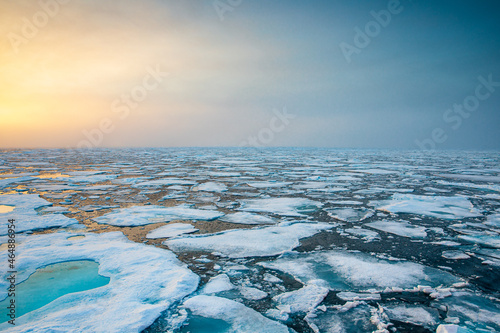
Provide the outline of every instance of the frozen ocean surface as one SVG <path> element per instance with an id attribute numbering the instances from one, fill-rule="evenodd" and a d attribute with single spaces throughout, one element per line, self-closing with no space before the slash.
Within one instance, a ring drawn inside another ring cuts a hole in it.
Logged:
<path id="1" fill-rule="evenodd" d="M 56 331 L 173 333 L 230 332 L 499 332 L 500 324 L 500 155 L 496 152 L 442 152 L 326 149 L 181 148 L 169 149 L 15 150 L 0 150 L 0 305 L 4 308 L 12 298 L 8 296 L 9 219 L 15 219 L 15 259 L 17 299 L 16 326 L 8 325 L 6 313 L 1 311 L 0 330 L 8 332 L 52 332 Z"/>

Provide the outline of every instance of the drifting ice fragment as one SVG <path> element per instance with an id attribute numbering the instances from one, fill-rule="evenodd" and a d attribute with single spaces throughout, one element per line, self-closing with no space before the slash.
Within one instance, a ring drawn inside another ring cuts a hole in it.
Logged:
<path id="1" fill-rule="evenodd" d="M 210 210 L 202 210 L 190 208 L 188 205 L 180 205 L 173 207 L 151 206 L 137 206 L 118 209 L 99 217 L 92 219 L 95 221 L 102 224 L 108 224 L 116 226 L 138 226 L 162 222 L 169 222 L 175 220 L 202 220 L 211 221 L 223 216 L 225 214 Z"/>
<path id="2" fill-rule="evenodd" d="M 16 258 L 17 277 L 19 282 L 25 280 L 38 268 L 54 263 L 78 260 L 92 260 L 99 263 L 99 274 L 110 278 L 109 284 L 98 288 L 65 295 L 38 309 L 16 319 L 16 327 L 6 323 L 0 325 L 0 331 L 11 332 L 51 332 L 55 331 L 68 332 L 140 332 L 151 325 L 155 319 L 172 305 L 197 289 L 199 278 L 182 264 L 172 252 L 166 250 L 129 241 L 121 232 L 113 232 L 97 234 L 84 233 L 82 238 L 72 237 L 78 234 L 59 232 L 42 235 L 17 236 L 17 251 L 22 254 Z M 0 275 L 0 300 L 6 297 L 8 272 L 2 271 Z M 1 251 L 0 259 L 7 263 L 7 251 Z"/>
<path id="3" fill-rule="evenodd" d="M 229 214 L 224 216 L 219 220 L 226 222 L 240 224 L 252 224 L 250 225 L 259 224 L 274 224 L 275 220 L 266 216 L 261 215 L 252 213 L 244 212 L 236 212 L 238 213 Z"/>
<path id="4" fill-rule="evenodd" d="M 392 200 L 381 202 L 382 206 L 378 207 L 379 210 L 386 211 L 392 213 L 406 213 L 430 216 L 432 217 L 444 219 L 456 219 L 481 216 L 478 210 L 475 209 L 472 204 L 467 198 L 459 196 L 428 196 L 397 193 L 393 195 Z"/>
<path id="5" fill-rule="evenodd" d="M 0 205 L 14 206 L 14 209 L 4 213 L 0 213 L 0 235 L 6 235 L 8 230 L 7 226 L 9 218 L 18 221 L 15 225 L 15 231 L 19 233 L 24 231 L 42 229 L 57 227 L 65 227 L 71 225 L 78 224 L 77 219 L 69 218 L 61 214 L 49 214 L 39 215 L 36 211 L 38 208 L 46 206 L 52 206 L 52 204 L 44 199 L 40 198 L 38 194 L 9 194 L 7 195 L 0 195 Z"/>
<path id="6" fill-rule="evenodd" d="M 214 326 L 210 327 L 210 332 L 253 333 L 257 332 L 262 333 L 289 333 L 288 328 L 284 325 L 269 319 L 254 310 L 247 307 L 240 303 L 228 299 L 212 296 L 199 295 L 189 299 L 183 304 L 187 309 L 191 311 L 192 316 L 197 316 L 190 319 L 185 331 L 195 331 L 189 326 L 197 326 L 196 321 L 200 321 L 199 317 L 223 321 L 227 325 L 221 325 L 216 321 L 208 322 Z M 203 328 L 207 331 L 207 326 Z"/>
<path id="7" fill-rule="evenodd" d="M 394 221 L 375 221 L 364 225 L 378 230 L 397 235 L 404 237 L 415 238 L 424 238 L 427 236 L 426 229 L 427 228 L 414 226 L 405 221 L 396 222 Z"/>
<path id="8" fill-rule="evenodd" d="M 322 203 L 305 198 L 270 198 L 268 199 L 258 199 L 244 200 L 239 210 L 251 212 L 266 212 L 279 215 L 288 216 L 296 216 L 300 217 L 307 213 L 311 213 L 322 207 Z"/>
<path id="9" fill-rule="evenodd" d="M 151 239 L 165 238 L 169 238 L 177 236 L 184 234 L 191 233 L 198 231 L 195 227 L 190 224 L 182 223 L 175 223 L 166 225 L 153 230 L 149 232 L 146 236 L 146 238 Z"/>
<path id="10" fill-rule="evenodd" d="M 338 250 L 340 251 L 331 251 L 307 253 L 287 253 L 273 261 L 261 262 L 258 264 L 266 268 L 278 270 L 289 274 L 299 281 L 306 284 L 319 279 L 324 280 L 331 289 L 344 291 L 363 290 L 378 288 L 378 290 L 394 287 L 409 289 L 424 284 L 435 286 L 444 285 L 450 285 L 461 280 L 448 273 L 415 263 L 382 259 L 363 253 L 354 253 Z"/>
<path id="11" fill-rule="evenodd" d="M 239 258 L 259 256 L 270 256 L 280 254 L 286 251 L 289 251 L 300 245 L 299 239 L 311 236 L 322 230 L 333 228 L 332 224 L 322 223 L 296 223 L 294 224 L 282 223 L 276 226 L 258 228 L 246 230 L 230 230 L 214 234 L 194 236 L 186 236 L 165 241 L 164 244 L 175 252 L 192 251 L 199 251 L 216 252 L 222 255 L 232 258 Z"/>

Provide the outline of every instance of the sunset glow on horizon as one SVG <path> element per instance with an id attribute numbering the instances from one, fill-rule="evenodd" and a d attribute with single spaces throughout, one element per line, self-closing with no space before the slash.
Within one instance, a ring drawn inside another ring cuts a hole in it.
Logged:
<path id="1" fill-rule="evenodd" d="M 244 2 L 221 15 L 212 1 L 89 1 L 23 0 L 1 2 L 0 45 L 0 148 L 33 147 L 85 147 L 96 128 L 103 134 L 96 147 L 236 146 L 269 125 L 276 111 L 284 109 L 295 117 L 283 132 L 273 134 L 272 146 L 310 146 L 416 148 L 414 142 L 429 136 L 434 127 L 443 127 L 443 113 L 455 103 L 460 103 L 474 91 L 478 77 L 492 75 L 494 81 L 500 81 L 498 23 L 494 23 L 493 2 L 476 5 L 443 4 L 443 15 L 429 9 L 431 2 L 400 2 L 401 10 L 361 53 L 352 55 L 353 63 L 347 63 L 339 46 L 343 42 L 353 43 L 355 28 L 370 21 L 370 10 L 384 10 L 388 1 L 368 2 L 350 6 L 321 1 L 308 5 L 299 1 Z M 481 104 L 479 111 L 464 122 L 459 133 L 448 128 L 448 141 L 440 148 L 498 148 L 498 135 L 500 90 Z M 457 40 L 441 50 L 432 45 L 437 38 Z M 461 56 L 450 56 L 466 46 Z M 412 28 L 415 21 L 422 22 L 418 29 Z M 475 38 L 484 32 L 482 39 Z"/>

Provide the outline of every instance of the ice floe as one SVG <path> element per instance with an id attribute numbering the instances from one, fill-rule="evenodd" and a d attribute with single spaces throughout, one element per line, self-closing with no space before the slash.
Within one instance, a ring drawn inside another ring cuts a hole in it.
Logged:
<path id="1" fill-rule="evenodd" d="M 211 332 L 252 333 L 258 332 L 263 333 L 289 333 L 287 326 L 267 318 L 256 311 L 232 300 L 214 296 L 199 295 L 191 298 L 184 302 L 184 306 L 190 311 L 192 316 L 221 320 L 228 325 L 217 325 L 217 322 L 207 323 L 212 325 Z M 188 323 L 187 330 L 190 331 L 189 326 L 197 323 L 191 323 L 197 319 L 192 317 Z M 204 329 L 208 329 L 205 325 Z"/>
<path id="2" fill-rule="evenodd" d="M 372 216 L 374 211 L 366 208 L 343 208 L 341 209 L 324 209 L 327 211 L 328 215 L 336 219 L 347 222 L 356 222 L 361 221 Z"/>
<path id="3" fill-rule="evenodd" d="M 468 259 L 471 257 L 465 253 L 461 251 L 443 251 L 442 256 L 443 257 L 447 259 L 458 260 Z"/>
<path id="4" fill-rule="evenodd" d="M 191 251 L 202 251 L 211 252 L 232 258 L 239 258 L 259 256 L 270 256 L 279 254 L 291 250 L 299 245 L 299 239 L 311 236 L 322 230 L 331 229 L 333 225 L 325 223 L 298 223 L 292 224 L 286 223 L 282 223 L 276 226 L 256 228 L 247 230 L 230 230 L 214 234 L 194 236 L 186 236 L 165 241 L 164 244 L 176 252 Z"/>
<path id="5" fill-rule="evenodd" d="M 355 253 L 338 250 L 340 251 L 331 251 L 308 253 L 287 253 L 273 261 L 262 262 L 258 264 L 266 268 L 278 270 L 292 275 L 299 281 L 306 284 L 317 279 L 324 280 L 331 289 L 344 291 L 363 290 L 374 288 L 381 290 L 388 287 L 411 288 L 425 283 L 437 286 L 443 284 L 452 284 L 460 280 L 449 273 L 416 263 L 383 259 L 362 253 Z"/>
<path id="6" fill-rule="evenodd" d="M 222 221 L 231 223 L 242 224 L 248 224 L 252 225 L 261 224 L 273 224 L 277 222 L 269 217 L 257 214 L 245 212 L 238 212 L 236 213 L 228 214 L 219 219 Z"/>
<path id="7" fill-rule="evenodd" d="M 204 294 L 213 294 L 234 289 L 235 287 L 231 282 L 227 274 L 220 274 L 210 279 L 204 287 L 202 288 L 201 293 Z"/>
<path id="8" fill-rule="evenodd" d="M 475 244 L 480 244 L 487 247 L 500 248 L 500 238 L 498 234 L 489 235 L 487 234 L 480 234 L 476 235 L 459 235 L 458 238 L 467 242 Z"/>
<path id="9" fill-rule="evenodd" d="M 432 328 L 439 320 L 439 312 L 435 309 L 429 308 L 425 308 L 421 306 L 416 306 L 400 304 L 401 305 L 389 306 L 384 307 L 384 312 L 388 315 L 389 319 L 421 326 L 428 328 Z"/>
<path id="10" fill-rule="evenodd" d="M 311 283 L 299 289 L 294 291 L 283 293 L 272 298 L 277 303 L 277 307 L 281 312 L 290 313 L 294 313 L 298 312 L 307 313 L 313 310 L 317 305 L 321 303 L 328 293 L 329 289 L 323 286 L 315 284 L 313 280 L 309 282 Z"/>
<path id="11" fill-rule="evenodd" d="M 374 231 L 361 228 L 349 228 L 344 230 L 346 232 L 353 235 L 358 236 L 366 240 L 367 241 L 372 241 L 376 239 L 380 239 L 380 237 L 378 233 Z"/>
<path id="12" fill-rule="evenodd" d="M 412 225 L 405 221 L 387 221 L 377 221 L 369 223 L 364 224 L 365 226 L 382 231 L 400 236 L 412 238 L 425 238 L 427 235 L 425 227 L 417 226 Z"/>
<path id="13" fill-rule="evenodd" d="M 204 220 L 208 221 L 217 219 L 225 214 L 211 210 L 203 210 L 191 208 L 189 205 L 180 205 L 172 207 L 154 206 L 137 206 L 118 209 L 99 217 L 94 218 L 93 220 L 102 224 L 108 224 L 116 226 L 138 226 L 155 223 L 164 222 L 169 222 L 175 220 Z"/>
<path id="14" fill-rule="evenodd" d="M 15 227 L 15 231 L 19 233 L 20 232 L 57 227 L 64 227 L 76 224 L 79 222 L 73 218 L 69 218 L 61 214 L 49 214 L 39 215 L 36 210 L 42 207 L 51 206 L 53 204 L 43 199 L 37 194 L 8 194 L 6 195 L 0 195 L 0 204 L 14 207 L 14 209 L 8 212 L 0 213 L 0 235 L 4 235 L 7 234 L 8 219 L 12 219 L 16 220 Z"/>
<path id="15" fill-rule="evenodd" d="M 173 223 L 158 228 L 151 231 L 145 237 L 149 239 L 168 238 L 175 237 L 183 234 L 192 233 L 198 231 L 193 225 L 184 223 Z"/>
<path id="16" fill-rule="evenodd" d="M 192 190 L 195 191 L 215 192 L 223 192 L 227 191 L 227 187 L 226 185 L 222 183 L 212 182 L 207 182 L 193 187 Z"/>
<path id="17" fill-rule="evenodd" d="M 131 186 L 136 187 L 156 187 L 174 185 L 196 185 L 195 181 L 188 180 L 176 178 L 164 178 L 162 179 L 152 180 L 136 183 Z"/>
<path id="18" fill-rule="evenodd" d="M 77 260 L 92 260 L 99 263 L 99 274 L 110 278 L 110 283 L 99 288 L 65 295 L 38 309 L 17 318 L 15 327 L 5 323 L 0 326 L 0 330 L 7 332 L 73 331 L 84 332 L 139 332 L 151 325 L 158 316 L 176 302 L 195 291 L 199 280 L 198 276 L 190 271 L 169 251 L 132 242 L 126 239 L 122 233 L 118 232 L 95 234 L 84 234 L 81 238 L 65 231 L 51 234 L 23 236 L 18 238 L 16 265 L 18 273 L 18 281 L 26 280 L 37 268 L 54 263 Z M 0 300 L 6 297 L 7 283 L 5 271 L 0 282 Z M 0 258 L 7 263 L 7 251 L 1 251 Z"/>
<path id="19" fill-rule="evenodd" d="M 467 198 L 460 196 L 429 196 L 404 194 L 397 193 L 393 195 L 392 200 L 387 201 L 378 206 L 378 209 L 384 211 L 392 213 L 406 213 L 424 215 L 444 219 L 459 219 L 469 217 L 474 217 L 481 216 L 480 212 L 474 208 L 472 204 Z"/>
<path id="20" fill-rule="evenodd" d="M 260 189 L 265 188 L 283 187 L 291 184 L 293 183 L 287 182 L 283 182 L 263 181 L 260 181 L 256 182 L 251 182 L 247 183 L 249 186 Z"/>
<path id="21" fill-rule="evenodd" d="M 256 288 L 243 286 L 239 288 L 239 291 L 244 298 L 248 300 L 260 300 L 268 296 L 268 294 L 267 293 Z"/>
<path id="22" fill-rule="evenodd" d="M 304 217 L 304 214 L 311 213 L 322 207 L 323 203 L 305 198 L 267 198 L 265 199 L 251 199 L 242 201 L 239 210 L 250 212 L 264 212 L 286 216 Z"/>

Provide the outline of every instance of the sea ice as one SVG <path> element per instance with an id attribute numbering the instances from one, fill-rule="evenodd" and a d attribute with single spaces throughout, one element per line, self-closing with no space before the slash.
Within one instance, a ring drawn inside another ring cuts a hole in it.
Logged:
<path id="1" fill-rule="evenodd" d="M 18 233 L 30 230 L 34 230 L 58 227 L 64 227 L 78 223 L 78 221 L 72 218 L 69 218 L 61 214 L 49 214 L 39 215 L 36 211 L 39 207 L 51 206 L 53 204 L 43 199 L 37 194 L 9 194 L 5 195 L 0 195 L 0 205 L 13 206 L 14 210 L 0 214 L 0 235 L 6 235 L 8 230 L 7 226 L 9 218 L 17 221 L 15 224 L 15 231 Z"/>
<path id="2" fill-rule="evenodd" d="M 461 251 L 443 251 L 442 256 L 443 257 L 447 259 L 458 260 L 464 259 L 468 259 L 471 257 L 465 253 Z"/>
<path id="3" fill-rule="evenodd" d="M 497 234 L 491 235 L 485 234 L 481 234 L 483 235 L 459 235 L 458 238 L 467 242 L 475 244 L 480 244 L 487 247 L 500 248 L 500 238 Z"/>
<path id="4" fill-rule="evenodd" d="M 365 290 L 372 288 L 384 289 L 388 287 L 410 288 L 425 284 L 431 284 L 435 286 L 450 284 L 460 281 L 449 273 L 415 263 L 382 259 L 363 253 L 353 253 L 345 251 L 332 251 L 305 253 L 287 253 L 273 261 L 262 262 L 258 264 L 266 268 L 278 270 L 289 274 L 302 283 L 307 284 L 311 281 L 320 279 L 325 281 L 331 289 L 344 291 Z"/>
<path id="5" fill-rule="evenodd" d="M 329 216 L 342 221 L 349 222 L 356 222 L 361 221 L 372 216 L 374 212 L 372 210 L 364 208 L 343 208 L 339 209 L 330 209 L 326 210 Z"/>
<path id="6" fill-rule="evenodd" d="M 256 288 L 243 286 L 238 288 L 241 294 L 245 299 L 252 300 L 259 300 L 264 298 L 268 296 L 268 294 L 267 293 Z"/>
<path id="7" fill-rule="evenodd" d="M 217 293 L 234 289 L 235 287 L 231 282 L 227 274 L 220 274 L 210 279 L 205 285 L 202 289 L 201 292 L 203 294 L 213 294 Z"/>
<path id="8" fill-rule="evenodd" d="M 0 325 L 0 329 L 9 332 L 75 331 L 80 332 L 140 332 L 151 325 L 158 316 L 172 305 L 197 289 L 199 278 L 182 264 L 172 252 L 166 250 L 131 242 L 120 232 L 93 234 L 86 233 L 79 237 L 75 234 L 63 232 L 49 234 L 24 236 L 18 236 L 16 264 L 18 281 L 26 280 L 37 268 L 56 263 L 77 260 L 92 260 L 99 263 L 99 274 L 110 278 L 109 284 L 98 288 L 65 295 L 38 309 L 17 318 L 15 327 L 5 323 Z M 6 278 L 9 273 L 1 273 L 0 288 L 0 300 L 6 297 L 7 283 Z M 3 262 L 7 262 L 7 251 L 1 251 L 0 258 Z"/>
<path id="9" fill-rule="evenodd" d="M 361 237 L 367 241 L 372 241 L 376 239 L 380 239 L 380 237 L 378 233 L 374 231 L 361 228 L 348 228 L 350 229 L 345 229 L 344 231 L 350 234 Z"/>
<path id="10" fill-rule="evenodd" d="M 305 319 L 307 323 L 313 331 L 315 333 L 336 333 L 359 332 L 371 332 L 384 333 L 389 331 L 377 330 L 377 322 L 374 320 L 370 320 L 372 316 L 371 310 L 375 309 L 363 302 L 358 302 L 349 302 L 344 306 L 332 306 L 325 309 L 318 309 L 306 316 Z"/>
<path id="11" fill-rule="evenodd" d="M 226 185 L 222 183 L 212 182 L 207 182 L 193 187 L 192 190 L 195 191 L 215 192 L 223 192 L 227 191 L 227 187 Z"/>
<path id="12" fill-rule="evenodd" d="M 297 290 L 277 295 L 272 299 L 278 304 L 277 307 L 281 312 L 294 313 L 298 312 L 307 313 L 313 310 L 320 304 L 327 295 L 329 291 L 329 289 L 319 285 L 314 284 L 312 280 L 311 283 Z"/>
<path id="13" fill-rule="evenodd" d="M 182 223 L 172 223 L 174 224 L 169 224 L 158 228 L 151 231 L 145 237 L 149 239 L 168 238 L 175 237 L 183 234 L 192 233 L 198 231 L 195 227 L 190 224 Z"/>
<path id="14" fill-rule="evenodd" d="M 411 225 L 405 221 L 377 221 L 365 224 L 365 226 L 371 227 L 371 228 L 386 232 L 405 237 L 414 238 L 425 238 L 427 235 L 425 227 L 415 226 Z"/>
<path id="15" fill-rule="evenodd" d="M 336 296 L 341 299 L 345 301 L 368 301 L 373 300 L 377 301 L 381 300 L 381 298 L 380 294 L 376 293 L 365 293 L 345 292 L 338 292 Z"/>
<path id="16" fill-rule="evenodd" d="M 261 189 L 262 188 L 271 188 L 289 186 L 287 185 L 293 184 L 289 182 L 263 181 L 257 181 L 255 182 L 251 182 L 247 183 L 248 185 L 252 187 Z"/>
<path id="17" fill-rule="evenodd" d="M 176 178 L 162 178 L 164 179 L 151 180 L 143 182 L 141 182 L 131 185 L 134 187 L 157 187 L 173 185 L 196 185 L 195 181 L 188 180 Z"/>
<path id="18" fill-rule="evenodd" d="M 228 214 L 219 219 L 225 222 L 240 224 L 248 224 L 252 225 L 259 224 L 273 224 L 277 222 L 269 217 L 257 214 L 245 212 L 236 212 L 238 213 Z"/>
<path id="19" fill-rule="evenodd" d="M 279 254 L 292 249 L 300 245 L 299 240 L 313 235 L 320 231 L 332 228 L 332 224 L 322 223 L 296 223 L 294 224 L 284 223 L 275 226 L 258 228 L 243 230 L 230 230 L 214 234 L 193 236 L 186 236 L 168 240 L 163 243 L 175 252 L 192 251 L 201 251 L 214 252 L 232 258 L 239 258 L 259 256 L 270 256 Z"/>
<path id="20" fill-rule="evenodd" d="M 322 203 L 305 198 L 267 198 L 265 199 L 251 199 L 242 201 L 239 210 L 250 212 L 266 212 L 279 215 L 288 216 L 294 216 L 301 217 L 308 213 L 311 213 L 322 207 Z"/>
<path id="21" fill-rule="evenodd" d="M 469 217 L 474 217 L 481 216 L 478 210 L 474 208 L 472 204 L 467 198 L 460 196 L 429 196 L 404 194 L 397 193 L 393 195 L 392 200 L 379 202 L 382 204 L 377 208 L 380 210 L 392 213 L 406 213 L 430 216 L 432 217 L 444 219 L 459 219 Z"/>
<path id="22" fill-rule="evenodd" d="M 497 228 L 500 228 L 500 213 L 495 213 L 493 214 L 492 214 L 487 217 L 487 221 L 484 222 L 484 224 Z"/>
<path id="23" fill-rule="evenodd" d="M 55 180 L 72 183 L 96 183 L 103 182 L 116 179 L 118 175 L 108 175 L 97 174 L 93 175 L 85 175 L 66 177 L 61 177 L 55 178 Z M 73 173 L 69 173 L 70 175 Z"/>
<path id="24" fill-rule="evenodd" d="M 384 306 L 384 310 L 390 319 L 413 324 L 430 328 L 434 326 L 439 320 L 439 315 L 436 309 L 427 308 L 427 309 L 421 306 L 417 306 L 407 305 L 402 304 L 400 305 L 392 305 Z"/>
<path id="25" fill-rule="evenodd" d="M 439 325 L 436 331 L 436 333 L 477 333 L 466 328 L 453 324 L 442 324 L 440 325 Z"/>
<path id="26" fill-rule="evenodd" d="M 197 316 L 206 318 L 222 320 L 230 326 L 229 328 L 223 327 L 226 330 L 221 330 L 221 328 L 214 327 L 211 331 L 216 332 L 221 331 L 229 333 L 289 333 L 288 328 L 284 325 L 269 319 L 254 310 L 247 307 L 240 303 L 220 297 L 200 295 L 191 298 L 184 302 L 184 306 L 191 311 L 191 316 Z M 190 323 L 188 323 L 188 331 Z"/>
<path id="27" fill-rule="evenodd" d="M 460 325 L 470 329 L 475 332 L 481 329 L 487 331 L 500 331 L 500 306 L 496 298 L 485 297 L 479 294 L 466 291 L 461 291 L 459 292 L 453 292 L 453 296 L 440 300 L 448 309 L 447 316 L 449 317 L 458 318 Z M 486 328 L 490 326 L 490 330 Z"/>
<path id="28" fill-rule="evenodd" d="M 14 184 L 29 181 L 36 179 L 38 178 L 36 178 L 28 176 L 23 176 L 25 177 L 20 177 L 10 178 L 0 179 L 0 188 L 4 188 L 12 184 Z"/>
<path id="29" fill-rule="evenodd" d="M 211 210 L 203 210 L 190 208 L 190 205 L 181 205 L 173 207 L 153 206 L 137 206 L 118 209 L 99 217 L 92 219 L 95 221 L 102 224 L 108 224 L 116 226 L 138 226 L 162 222 L 169 222 L 175 220 L 202 220 L 211 221 L 223 216 L 225 214 Z"/>

